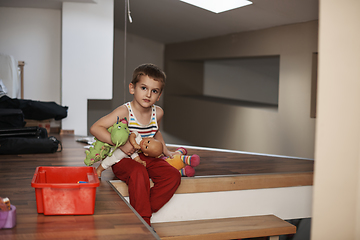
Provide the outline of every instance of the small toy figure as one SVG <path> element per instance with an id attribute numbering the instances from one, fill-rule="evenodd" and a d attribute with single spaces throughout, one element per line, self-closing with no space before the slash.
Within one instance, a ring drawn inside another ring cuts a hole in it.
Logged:
<path id="1" fill-rule="evenodd" d="M 11 208 L 11 206 L 9 198 L 5 197 L 6 198 L 1 198 L 0 196 L 0 211 L 9 211 Z"/>
<path id="2" fill-rule="evenodd" d="M 85 151 L 86 155 L 84 162 L 87 166 L 90 166 L 99 161 L 103 159 L 107 156 L 111 156 L 112 154 L 111 150 L 112 146 L 99 140 L 95 138 L 95 142 L 93 143 L 93 147 L 91 147 L 87 150 Z M 130 133 L 127 125 L 128 123 L 126 118 L 122 119 L 119 122 L 119 118 L 118 118 L 116 123 L 107 130 L 111 133 L 111 139 L 114 144 L 116 144 L 115 149 L 124 144 L 125 144 L 128 139 Z"/>

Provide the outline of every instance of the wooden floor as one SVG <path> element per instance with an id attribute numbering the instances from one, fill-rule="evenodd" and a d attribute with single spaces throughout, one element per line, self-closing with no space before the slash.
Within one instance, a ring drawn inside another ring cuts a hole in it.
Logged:
<path id="1" fill-rule="evenodd" d="M 34 187 L 31 187 L 31 181 L 37 166 L 84 166 L 83 161 L 85 157 L 83 143 L 76 142 L 76 136 L 57 136 L 62 142 L 64 151 L 52 154 L 0 155 L 0 196 L 10 198 L 11 202 L 17 209 L 17 224 L 14 229 L 0 229 L 0 239 L 157 239 L 157 235 L 146 227 L 112 188 L 107 181 L 117 179 L 110 169 L 103 173 L 100 186 L 97 190 L 94 216 L 46 216 L 37 213 Z M 188 149 L 189 154 L 198 154 L 201 158 L 201 163 L 196 169 L 196 176 L 246 174 L 293 173 L 313 172 L 313 161 L 289 158 L 233 153 L 227 153 L 215 151 Z"/>
<path id="2" fill-rule="evenodd" d="M 203 150 L 195 150 L 189 149 L 190 154 L 198 154 L 201 158 L 201 164 L 196 169 L 196 176 L 221 175 L 246 174 L 290 173 L 294 173 L 313 172 L 314 166 L 312 161 L 300 159 L 283 157 L 252 154 L 244 154 L 225 152 L 218 152 Z"/>

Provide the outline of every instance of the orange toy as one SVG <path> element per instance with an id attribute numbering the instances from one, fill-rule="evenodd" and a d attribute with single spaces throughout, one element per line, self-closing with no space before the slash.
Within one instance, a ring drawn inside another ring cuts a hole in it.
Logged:
<path id="1" fill-rule="evenodd" d="M 168 162 L 168 163 L 180 171 L 181 176 L 193 177 L 195 173 L 195 171 L 194 167 L 198 166 L 200 162 L 200 158 L 199 156 L 195 154 L 190 156 L 186 155 L 187 154 L 187 150 L 185 148 L 181 147 L 174 151 L 180 153 L 178 154 L 173 156 L 173 158 L 163 157 L 162 158 Z"/>

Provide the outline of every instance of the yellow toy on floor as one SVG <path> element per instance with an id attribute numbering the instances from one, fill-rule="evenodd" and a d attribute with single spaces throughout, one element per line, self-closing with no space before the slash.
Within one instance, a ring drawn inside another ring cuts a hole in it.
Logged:
<path id="1" fill-rule="evenodd" d="M 178 154 L 173 156 L 173 158 L 163 157 L 162 158 L 168 162 L 168 163 L 180 171 L 181 176 L 193 177 L 195 173 L 195 171 L 194 167 L 198 166 L 200 162 L 200 158 L 199 156 L 195 154 L 190 156 L 186 155 L 187 154 L 187 150 L 185 148 L 181 147 L 174 151 L 180 153 Z"/>

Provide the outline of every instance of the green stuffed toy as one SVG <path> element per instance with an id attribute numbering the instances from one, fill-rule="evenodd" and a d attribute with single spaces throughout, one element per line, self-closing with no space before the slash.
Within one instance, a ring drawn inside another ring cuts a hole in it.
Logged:
<path id="1" fill-rule="evenodd" d="M 89 149 L 85 151 L 86 155 L 84 162 L 87 166 L 90 166 L 94 164 L 94 163 L 104 159 L 107 156 L 112 156 L 112 154 L 111 150 L 112 146 L 99 140 L 95 138 L 95 141 Z M 119 122 L 119 116 L 117 120 L 117 121 L 114 125 L 109 128 L 108 129 L 108 130 L 111 134 L 111 138 L 112 142 L 116 145 L 115 149 L 123 145 L 127 142 L 130 132 L 128 128 L 128 122 L 126 118 L 122 119 Z"/>

